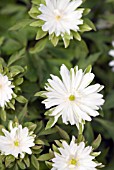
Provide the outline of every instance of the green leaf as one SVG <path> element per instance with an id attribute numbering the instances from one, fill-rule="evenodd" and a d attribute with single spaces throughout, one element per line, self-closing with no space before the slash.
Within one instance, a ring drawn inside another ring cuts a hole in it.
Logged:
<path id="1" fill-rule="evenodd" d="M 18 86 L 22 84 L 24 79 L 23 78 L 19 78 L 17 79 L 16 79 L 14 83 L 16 87 L 17 86 Z"/>
<path id="2" fill-rule="evenodd" d="M 92 69 L 92 66 L 90 64 L 84 71 L 85 75 L 86 73 L 90 73 Z"/>
<path id="3" fill-rule="evenodd" d="M 98 148 L 100 144 L 102 139 L 100 133 L 97 138 L 92 142 L 92 146 L 95 150 L 96 149 Z"/>
<path id="4" fill-rule="evenodd" d="M 25 52 L 25 48 L 23 49 L 18 52 L 17 52 L 11 56 L 9 60 L 8 61 L 8 66 L 12 65 L 14 63 L 20 59 L 24 57 Z"/>
<path id="5" fill-rule="evenodd" d="M 32 3 L 36 5 L 43 4 L 45 4 L 45 0 L 32 0 Z"/>
<path id="6" fill-rule="evenodd" d="M 7 103 L 7 104 L 11 109 L 15 110 L 15 109 L 14 105 L 10 102 Z"/>
<path id="7" fill-rule="evenodd" d="M 111 90 L 107 96 L 106 95 L 106 100 L 104 105 L 103 108 L 107 110 L 109 109 L 113 109 L 114 107 L 114 90 Z"/>
<path id="8" fill-rule="evenodd" d="M 46 98 L 46 95 L 44 95 L 45 91 L 42 91 L 35 93 L 34 97 L 35 96 Z"/>
<path id="9" fill-rule="evenodd" d="M 34 167 L 36 170 L 40 170 L 39 167 L 39 163 L 37 159 L 33 154 L 31 157 L 31 162 Z"/>
<path id="10" fill-rule="evenodd" d="M 85 23 L 95 31 L 96 31 L 96 27 L 95 26 L 92 22 L 93 21 L 91 21 L 87 18 L 85 18 L 84 21 Z"/>
<path id="11" fill-rule="evenodd" d="M 18 65 L 14 65 L 16 66 L 12 66 L 11 65 L 10 70 L 12 77 L 13 77 L 19 74 L 19 73 L 23 73 L 24 72 L 24 68 Z"/>
<path id="12" fill-rule="evenodd" d="M 28 155 L 26 154 L 24 158 L 24 162 L 28 168 L 29 166 L 30 168 L 30 161 Z"/>
<path id="13" fill-rule="evenodd" d="M 28 108 L 27 107 L 28 103 L 26 103 L 23 109 L 22 109 L 18 115 L 18 119 L 21 123 L 27 113 Z"/>
<path id="14" fill-rule="evenodd" d="M 28 100 L 23 96 L 20 96 L 16 97 L 16 99 L 18 102 L 23 104 L 28 102 Z"/>
<path id="15" fill-rule="evenodd" d="M 23 125 L 29 129 L 29 131 L 34 131 L 36 129 L 37 125 L 31 122 L 27 122 Z"/>
<path id="16" fill-rule="evenodd" d="M 30 24 L 30 26 L 35 27 L 40 27 L 45 23 L 41 20 L 37 20 L 39 21 L 35 21 Z"/>
<path id="17" fill-rule="evenodd" d="M 51 159 L 55 156 L 54 155 L 53 153 L 46 153 L 48 154 L 44 154 L 38 157 L 38 161 L 46 161 Z"/>
<path id="18" fill-rule="evenodd" d="M 32 21 L 31 19 L 24 19 L 20 21 L 13 26 L 8 30 L 13 31 L 15 31 L 23 29 L 27 26 L 29 26 Z"/>
<path id="19" fill-rule="evenodd" d="M 37 32 L 36 39 L 37 40 L 38 40 L 46 36 L 47 32 L 44 32 L 40 27 Z"/>
<path id="20" fill-rule="evenodd" d="M 59 127 L 57 126 L 55 126 L 61 137 L 67 141 L 71 140 L 70 139 L 69 136 L 66 131 L 65 131 Z"/>
<path id="21" fill-rule="evenodd" d="M 73 32 L 73 35 L 76 40 L 81 41 L 81 37 L 79 33 L 77 32 Z"/>
<path id="22" fill-rule="evenodd" d="M 110 136 L 110 138 L 112 138 L 114 142 L 114 134 L 113 136 L 114 130 L 114 122 L 113 122 L 106 120 L 95 118 L 95 120 L 101 124 L 104 128 L 106 131 L 106 133 L 107 131 Z"/>
<path id="23" fill-rule="evenodd" d="M 52 168 L 52 162 L 46 161 L 45 162 L 46 166 L 50 169 Z"/>
<path id="24" fill-rule="evenodd" d="M 32 48 L 30 48 L 30 53 L 33 54 L 41 52 L 45 47 L 47 43 L 47 38 L 45 38 L 40 40 L 35 44 L 36 45 Z"/>
<path id="25" fill-rule="evenodd" d="M 6 111 L 2 109 L 0 109 L 0 116 L 3 121 L 6 121 Z"/>
<path id="26" fill-rule="evenodd" d="M 88 13 L 92 10 L 88 8 L 85 8 L 83 12 L 83 14 L 84 16 L 88 14 L 90 14 Z"/>
<path id="27" fill-rule="evenodd" d="M 55 122 L 55 121 L 54 117 L 51 117 L 47 123 L 45 130 L 46 128 L 46 130 L 49 129 L 54 126 Z"/>
<path id="28" fill-rule="evenodd" d="M 28 12 L 31 17 L 35 19 L 39 19 L 37 17 L 40 13 L 39 9 L 38 11 L 38 6 L 32 6 L 32 7 L 29 12 Z"/>
<path id="29" fill-rule="evenodd" d="M 65 48 L 67 48 L 69 45 L 70 44 L 70 40 L 65 38 L 63 38 L 63 40 Z"/>
<path id="30" fill-rule="evenodd" d="M 17 160 L 17 163 L 21 170 L 22 169 L 26 169 L 26 167 L 23 161 L 22 163 L 22 160 Z"/>
<path id="31" fill-rule="evenodd" d="M 5 39 L 6 38 L 2 36 L 1 38 L 0 36 L 0 47 L 2 45 Z"/>
<path id="32" fill-rule="evenodd" d="M 11 155 L 7 155 L 9 156 L 6 156 L 5 161 L 5 166 L 8 167 L 11 163 L 15 161 L 15 157 Z"/>
<path id="33" fill-rule="evenodd" d="M 56 46 L 57 46 L 57 45 L 59 41 L 59 37 L 56 37 L 55 35 L 50 38 L 50 39 L 53 45 Z"/>
<path id="34" fill-rule="evenodd" d="M 89 65 L 95 64 L 93 63 L 96 62 L 99 57 L 100 57 L 101 53 L 102 52 L 98 52 L 93 54 L 92 53 L 89 57 L 88 55 L 88 58 L 84 59 L 86 58 L 81 59 L 78 63 L 79 66 L 83 69 L 84 69 Z"/>

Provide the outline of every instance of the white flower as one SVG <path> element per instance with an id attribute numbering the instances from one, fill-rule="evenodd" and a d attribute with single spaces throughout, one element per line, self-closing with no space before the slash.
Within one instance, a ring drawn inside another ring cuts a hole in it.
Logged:
<path id="1" fill-rule="evenodd" d="M 78 67 L 73 68 L 69 71 L 65 65 L 62 65 L 60 70 L 60 74 L 62 78 L 62 80 L 56 76 L 52 75 L 51 74 L 52 79 L 48 79 L 48 83 L 45 87 L 46 91 L 42 93 L 48 98 L 41 103 L 44 103 L 47 110 L 48 109 L 52 107 L 53 107 L 49 116 L 54 116 L 55 120 L 53 126 L 61 115 L 62 117 L 63 123 L 68 124 L 68 120 L 72 126 L 73 125 L 76 124 L 79 129 L 79 123 L 81 123 L 86 120 L 87 121 L 91 121 L 91 116 L 95 117 L 95 116 L 99 115 L 98 111 L 101 105 L 103 105 L 104 101 L 102 98 L 103 96 L 104 95 L 97 93 L 102 90 L 104 86 L 102 86 L 99 84 L 92 85 L 88 86 L 92 81 L 94 78 L 94 74 L 90 72 L 86 73 L 81 70 L 83 69 L 78 69 Z"/>
<path id="2" fill-rule="evenodd" d="M 113 73 L 114 71 L 114 60 L 113 60 L 109 62 L 109 66 L 113 67 L 112 68 Z M 114 49 L 110 50 L 108 54 L 113 57 L 114 57 Z M 114 48 L 114 41 L 112 41 L 112 45 Z"/>
<path id="3" fill-rule="evenodd" d="M 12 128 L 10 132 L 4 129 L 2 129 L 3 132 L 5 136 L 0 136 L 0 150 L 2 154 L 7 155 L 12 155 L 16 158 L 18 158 L 19 153 L 22 159 L 23 158 L 25 154 L 25 153 L 30 154 L 32 154 L 32 152 L 30 148 L 31 147 L 35 145 L 34 142 L 34 137 L 29 135 L 29 131 L 27 127 L 22 128 L 22 125 L 20 125 L 17 127 Z"/>
<path id="4" fill-rule="evenodd" d="M 5 75 L 4 77 L 1 73 L 0 76 L 0 107 L 4 107 L 8 101 L 9 102 L 12 98 L 13 90 L 11 89 L 15 86 L 11 85 L 11 81 L 9 81 L 7 76 Z"/>
<path id="5" fill-rule="evenodd" d="M 41 12 L 41 16 L 40 14 L 37 18 L 41 19 L 41 20 L 45 21 L 44 25 L 42 27 L 43 31 L 48 31 L 49 33 L 50 34 L 54 33 L 57 35 L 55 36 L 64 35 L 66 33 L 70 35 L 70 30 L 76 31 L 76 33 L 79 29 L 79 25 L 83 24 L 83 20 L 81 19 L 82 17 L 83 9 L 76 9 L 82 4 L 82 0 L 72 0 L 74 1 L 68 0 L 45 0 L 46 4 L 47 5 L 41 4 L 39 9 Z"/>
<path id="6" fill-rule="evenodd" d="M 109 51 L 109 55 L 113 57 L 114 57 L 114 49 L 113 49 Z M 114 48 L 114 41 L 112 41 L 112 45 Z"/>
<path id="7" fill-rule="evenodd" d="M 58 149 L 60 153 L 54 152 L 55 158 L 54 158 L 51 160 L 55 163 L 52 164 L 53 168 L 50 170 L 97 170 L 96 166 L 102 165 L 99 163 L 97 163 L 93 161 L 95 157 L 93 156 L 91 156 L 92 148 L 93 147 L 89 146 L 85 147 L 85 144 L 86 143 L 82 142 L 78 144 L 75 143 L 75 137 L 73 137 L 71 143 L 70 141 L 70 145 L 67 144 L 67 142 L 63 141 L 62 144 L 63 147 L 59 148 Z"/>

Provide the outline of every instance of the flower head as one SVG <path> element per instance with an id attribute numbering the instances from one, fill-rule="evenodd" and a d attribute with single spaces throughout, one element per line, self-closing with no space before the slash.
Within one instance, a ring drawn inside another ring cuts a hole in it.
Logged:
<path id="1" fill-rule="evenodd" d="M 75 137 L 72 137 L 72 142 L 71 140 L 70 145 L 65 141 L 62 142 L 62 147 L 58 148 L 58 149 L 60 153 L 54 152 L 55 158 L 52 159 L 53 163 L 52 166 L 53 166 L 52 170 L 97 170 L 96 167 L 102 164 L 94 162 L 95 156 L 93 156 L 91 155 L 92 151 L 93 150 L 91 146 L 88 146 L 86 147 L 84 142 L 80 142 L 78 145 L 75 141 Z"/>
<path id="2" fill-rule="evenodd" d="M 113 73 L 114 71 L 114 60 L 113 60 L 109 62 L 109 66 L 113 67 L 112 68 Z M 114 49 L 110 50 L 108 54 L 113 57 L 114 57 Z M 112 41 L 112 45 L 114 48 L 114 41 Z"/>
<path id="3" fill-rule="evenodd" d="M 38 18 L 46 22 L 44 24 L 42 27 L 43 31 L 48 31 L 49 33 L 50 34 L 55 33 L 56 36 L 62 35 L 62 36 L 66 33 L 70 35 L 70 30 L 77 31 L 79 30 L 79 25 L 83 24 L 83 20 L 81 19 L 82 17 L 83 9 L 78 10 L 77 8 L 82 4 L 82 0 L 76 0 L 72 1 L 68 0 L 46 0 L 46 5 L 42 4 L 40 4 L 40 6 L 39 10 L 41 11 L 41 15 L 38 15 Z"/>
<path id="4" fill-rule="evenodd" d="M 14 87 L 11 83 L 11 81 L 9 81 L 7 76 L 5 74 L 5 76 L 1 74 L 0 75 L 0 107 L 4 107 L 8 101 L 9 102 L 12 98 L 13 91 L 12 88 Z"/>
<path id="5" fill-rule="evenodd" d="M 14 127 L 13 129 L 13 126 L 10 132 L 4 129 L 2 129 L 3 132 L 5 136 L 0 136 L 0 150 L 2 154 L 7 155 L 12 155 L 16 158 L 18 158 L 19 153 L 22 159 L 23 158 L 25 153 L 30 154 L 32 154 L 32 152 L 30 148 L 31 147 L 35 145 L 34 142 L 34 137 L 30 135 L 29 136 L 29 131 L 27 127 L 22 128 L 22 125 L 18 125 L 18 127 Z"/>
<path id="6" fill-rule="evenodd" d="M 34 27 L 38 27 L 38 32 L 36 38 L 36 39 L 40 39 L 48 34 L 49 34 L 49 39 L 53 44 L 55 46 L 57 45 L 59 40 L 62 39 L 64 43 L 65 47 L 68 47 L 70 40 L 74 38 L 80 41 L 81 39 L 81 37 L 79 33 L 80 32 L 90 31 L 93 27 L 90 27 L 94 24 L 88 24 L 92 22 L 90 21 L 89 23 L 87 18 L 87 20 L 83 18 L 83 15 L 86 15 L 90 11 L 89 9 L 85 10 L 85 9 L 80 7 L 83 1 L 81 0 L 44 0 L 44 1 L 37 3 L 39 4 L 35 3 L 29 12 L 30 16 L 38 20 L 29 24 Z"/>
<path id="7" fill-rule="evenodd" d="M 44 103 L 47 110 L 48 109 L 52 107 L 54 107 L 49 111 L 51 112 L 48 116 L 53 116 L 55 118 L 53 126 L 61 115 L 62 117 L 63 123 L 68 124 L 69 121 L 71 125 L 72 125 L 76 124 L 79 129 L 79 123 L 81 123 L 85 121 L 91 121 L 91 116 L 95 117 L 99 115 L 98 111 L 101 105 L 103 105 L 104 101 L 102 98 L 103 96 L 104 95 L 97 93 L 102 90 L 104 86 L 102 86 L 99 84 L 92 85 L 88 85 L 93 81 L 94 77 L 94 74 L 90 72 L 90 71 L 86 73 L 86 70 L 84 73 L 82 69 L 78 69 L 78 67 L 73 68 L 69 71 L 65 65 L 62 65 L 60 70 L 60 74 L 62 78 L 62 81 L 59 77 L 52 75 L 51 74 L 52 79 L 48 79 L 48 83 L 45 87 L 46 91 L 42 93 L 48 98 L 41 103 Z"/>

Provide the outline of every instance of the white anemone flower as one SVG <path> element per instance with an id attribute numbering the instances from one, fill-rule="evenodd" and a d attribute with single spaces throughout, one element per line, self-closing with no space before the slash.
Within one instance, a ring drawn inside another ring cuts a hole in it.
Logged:
<path id="1" fill-rule="evenodd" d="M 3 132 L 5 136 L 0 136 L 0 150 L 2 154 L 7 155 L 12 155 L 16 158 L 18 158 L 19 153 L 20 155 L 20 157 L 23 158 L 25 154 L 25 153 L 30 154 L 32 154 L 32 152 L 30 148 L 31 147 L 35 145 L 34 142 L 34 138 L 36 137 L 29 135 L 29 131 L 27 127 L 22 128 L 22 125 L 18 125 L 18 127 L 16 127 L 12 128 L 10 132 L 4 129 L 2 129 L 2 133 Z"/>
<path id="2" fill-rule="evenodd" d="M 76 31 L 76 33 L 79 29 L 79 25 L 83 24 L 83 20 L 81 19 L 82 17 L 83 9 L 76 9 L 82 4 L 82 0 L 72 0 L 74 1 L 68 0 L 45 0 L 46 4 L 47 5 L 41 4 L 40 5 L 39 10 L 41 11 L 41 15 L 38 15 L 37 18 L 43 20 L 45 22 L 43 26 L 42 27 L 43 31 L 45 31 L 49 32 L 49 34 L 55 33 L 56 36 L 62 35 L 62 36 L 66 33 L 70 35 L 70 30 Z"/>
<path id="3" fill-rule="evenodd" d="M 63 123 L 68 124 L 68 120 L 72 126 L 73 125 L 76 124 L 79 129 L 79 124 L 81 124 L 85 121 L 91 121 L 91 116 L 95 117 L 99 115 L 98 111 L 100 107 L 104 103 L 104 99 L 102 99 L 103 95 L 98 93 L 98 92 L 102 90 L 104 86 L 102 86 L 99 84 L 92 85 L 88 86 L 93 80 L 94 78 L 94 74 L 90 72 L 85 72 L 84 73 L 82 69 L 78 69 L 78 66 L 77 66 L 69 71 L 65 65 L 62 65 L 60 69 L 60 74 L 62 78 L 62 81 L 59 77 L 52 75 L 51 76 L 52 79 L 48 79 L 48 82 L 45 87 L 46 91 L 41 94 L 45 95 L 47 98 L 41 103 L 44 103 L 47 110 L 48 109 L 52 107 L 50 111 L 49 116 L 53 116 L 55 120 L 52 126 L 56 123 L 59 117 L 62 116 Z"/>
<path id="4" fill-rule="evenodd" d="M 112 68 L 113 73 L 114 71 L 114 60 L 113 60 L 109 62 L 109 66 L 113 67 Z M 114 49 L 111 49 L 108 54 L 114 58 Z M 112 45 L 114 48 L 114 41 L 112 41 Z"/>
<path id="5" fill-rule="evenodd" d="M 9 81 L 7 76 L 5 74 L 5 76 L 1 74 L 0 75 L 0 107 L 4 107 L 8 101 L 9 102 L 12 98 L 13 90 L 11 89 L 15 86 L 11 85 L 11 81 Z"/>
<path id="6" fill-rule="evenodd" d="M 71 142 L 69 146 L 66 141 L 63 141 L 62 143 L 62 147 L 58 148 L 58 149 L 60 153 L 54 152 L 55 158 L 52 159 L 53 163 L 52 166 L 54 167 L 50 170 L 97 170 L 96 166 L 102 165 L 99 163 L 94 162 L 95 157 L 91 155 L 92 151 L 92 147 L 90 146 L 88 146 L 86 147 L 84 142 L 80 142 L 79 144 L 75 143 L 75 137 L 73 137 Z"/>

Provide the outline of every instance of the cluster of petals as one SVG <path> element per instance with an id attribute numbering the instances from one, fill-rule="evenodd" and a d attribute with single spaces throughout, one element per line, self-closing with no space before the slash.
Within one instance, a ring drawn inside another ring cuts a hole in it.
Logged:
<path id="1" fill-rule="evenodd" d="M 112 68 L 113 73 L 114 71 L 114 60 L 113 60 L 109 62 L 109 66 L 113 67 Z M 109 51 L 109 55 L 113 57 L 114 59 L 114 49 L 112 49 Z M 114 41 L 112 41 L 112 45 L 114 48 Z"/>
<path id="2" fill-rule="evenodd" d="M 82 69 L 78 69 L 78 66 L 74 67 L 76 68 L 72 68 L 71 67 L 70 72 L 67 67 L 63 64 L 60 69 L 60 73 L 62 80 L 58 77 L 53 75 L 51 75 L 51 79 L 48 79 L 48 82 L 45 87 L 46 91 L 42 92 L 47 98 L 41 103 L 44 103 L 46 108 L 47 109 L 51 108 L 49 116 L 53 116 L 55 120 L 54 124 L 55 124 L 60 116 L 62 116 L 62 119 L 63 123 L 68 124 L 69 121 L 71 125 L 76 125 L 79 129 L 79 124 L 82 124 L 82 122 L 87 121 L 91 121 L 91 116 L 95 117 L 99 115 L 98 111 L 101 106 L 104 102 L 103 95 L 99 93 L 99 92 L 105 87 L 99 84 L 89 85 L 93 80 L 94 78 L 94 74 L 90 72 L 90 71 L 86 73 Z"/>
<path id="3" fill-rule="evenodd" d="M 4 134 L 4 136 L 1 135 L 0 138 L 0 150 L 3 155 L 13 155 L 16 159 L 20 155 L 21 158 L 23 158 L 25 154 L 25 153 L 30 154 L 32 154 L 32 152 L 30 148 L 31 147 L 35 145 L 34 142 L 34 138 L 36 137 L 29 135 L 29 131 L 27 127 L 22 128 L 22 125 L 18 125 L 18 127 L 11 128 L 11 131 L 8 131 L 4 129 L 2 129 L 2 131 Z"/>
<path id="4" fill-rule="evenodd" d="M 70 30 L 75 31 L 77 32 L 79 29 L 79 25 L 81 25 L 83 24 L 83 20 L 80 18 L 82 18 L 83 10 L 82 8 L 78 9 L 77 8 L 82 4 L 82 0 L 72 0 L 74 1 L 68 0 L 45 0 L 45 6 L 44 4 L 40 4 L 39 11 L 42 13 L 36 17 L 44 22 L 44 25 L 42 26 L 42 30 L 48 32 L 51 34 L 55 33 L 56 36 L 64 35 L 65 33 L 70 34 Z"/>
<path id="5" fill-rule="evenodd" d="M 54 152 L 55 157 L 52 159 L 53 165 L 52 163 L 53 168 L 50 170 L 97 170 L 97 166 L 102 165 L 99 163 L 94 162 L 95 157 L 91 155 L 92 151 L 93 150 L 91 146 L 88 146 L 86 147 L 84 142 L 80 142 L 78 145 L 75 141 L 75 137 L 73 136 L 71 141 L 69 145 L 66 141 L 63 141 L 62 143 L 62 147 L 58 148 L 59 152 L 60 153 Z"/>
<path id="6" fill-rule="evenodd" d="M 7 103 L 8 102 L 12 99 L 13 90 L 11 89 L 14 87 L 11 83 L 11 81 L 9 81 L 7 76 L 5 74 L 5 76 L 0 73 L 0 107 L 4 107 Z"/>

